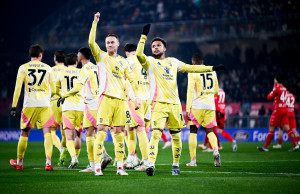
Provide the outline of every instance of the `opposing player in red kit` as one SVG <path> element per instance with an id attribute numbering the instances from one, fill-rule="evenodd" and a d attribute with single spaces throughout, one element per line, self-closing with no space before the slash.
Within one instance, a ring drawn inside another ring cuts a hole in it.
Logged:
<path id="1" fill-rule="evenodd" d="M 274 80 L 274 86 L 273 90 L 267 97 L 268 100 L 274 99 L 274 109 L 270 119 L 269 128 L 269 132 L 267 136 L 265 146 L 263 147 L 257 147 L 258 150 L 265 152 L 269 150 L 267 149 L 271 142 L 274 136 L 274 131 L 276 127 L 278 127 L 282 126 L 283 130 L 285 130 L 287 133 L 294 147 L 288 151 L 295 151 L 299 149 L 299 145 L 297 145 L 294 135 L 292 131 L 289 127 L 289 123 L 287 107 L 286 103 L 287 97 L 287 91 L 285 87 L 281 84 L 285 81 L 282 75 L 277 75 Z"/>
<path id="2" fill-rule="evenodd" d="M 296 124 L 296 120 L 294 111 L 295 103 L 295 97 L 292 93 L 288 91 L 287 95 L 287 99 L 286 101 L 288 112 L 289 126 L 290 128 L 293 132 L 295 136 L 295 138 L 298 143 L 299 146 L 300 144 L 300 137 L 298 131 L 297 133 Z M 273 149 L 281 149 L 282 145 L 281 146 L 282 142 L 283 135 L 282 126 L 279 130 L 278 139 L 278 143 L 277 145 L 273 145 Z"/>

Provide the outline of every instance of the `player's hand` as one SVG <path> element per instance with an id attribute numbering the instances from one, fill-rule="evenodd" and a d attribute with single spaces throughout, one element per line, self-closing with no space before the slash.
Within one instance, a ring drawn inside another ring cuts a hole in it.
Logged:
<path id="1" fill-rule="evenodd" d="M 57 102 L 57 107 L 60 107 L 60 104 L 63 104 L 65 100 L 64 98 L 60 97 Z"/>
<path id="2" fill-rule="evenodd" d="M 11 117 L 15 117 L 16 115 L 16 107 L 12 107 L 10 113 L 9 113 Z"/>
<path id="3" fill-rule="evenodd" d="M 221 65 L 213 66 L 212 70 L 213 68 L 213 71 L 226 70 L 226 67 L 224 65 L 220 64 Z"/>
<path id="4" fill-rule="evenodd" d="M 190 112 L 187 112 L 186 115 L 188 120 L 191 121 Z"/>
<path id="5" fill-rule="evenodd" d="M 94 16 L 94 21 L 95 21 L 99 22 L 100 16 L 100 12 L 97 12 Z"/>
<path id="6" fill-rule="evenodd" d="M 150 30 L 150 28 L 151 24 L 147 24 L 143 27 L 143 31 L 142 34 L 147 36 Z"/>
<path id="7" fill-rule="evenodd" d="M 140 98 L 136 98 L 135 103 L 135 110 L 138 110 L 141 106 L 141 99 Z"/>

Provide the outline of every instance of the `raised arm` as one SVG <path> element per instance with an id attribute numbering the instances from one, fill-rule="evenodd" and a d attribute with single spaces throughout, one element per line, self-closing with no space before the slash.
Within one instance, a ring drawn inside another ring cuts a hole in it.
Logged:
<path id="1" fill-rule="evenodd" d="M 137 58 L 144 69 L 147 71 L 150 65 L 149 61 L 147 59 L 146 55 L 144 53 L 144 49 L 145 43 L 147 39 L 147 34 L 149 33 L 150 27 L 152 25 L 148 24 L 143 27 L 143 32 L 141 36 L 140 40 L 138 44 L 136 55 L 137 55 Z"/>
<path id="2" fill-rule="evenodd" d="M 88 44 L 89 42 L 89 48 L 90 46 L 93 55 L 95 59 L 95 60 L 97 63 L 101 61 L 101 53 L 105 51 L 102 51 L 98 45 L 95 40 L 96 38 L 96 34 L 97 24 L 99 20 L 100 16 L 100 14 L 98 11 L 94 16 L 94 21 L 93 21 L 91 30 L 89 35 L 89 39 Z"/>

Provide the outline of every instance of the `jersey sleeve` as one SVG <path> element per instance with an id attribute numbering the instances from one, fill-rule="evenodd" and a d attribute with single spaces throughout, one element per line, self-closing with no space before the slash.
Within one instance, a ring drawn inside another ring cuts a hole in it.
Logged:
<path id="1" fill-rule="evenodd" d="M 214 95 L 215 97 L 218 93 L 219 88 L 217 75 L 215 71 L 214 73 L 215 81 L 214 91 Z"/>
<path id="2" fill-rule="evenodd" d="M 136 98 L 140 98 L 140 90 L 138 86 L 138 81 L 135 77 L 133 72 L 131 71 L 129 67 L 129 62 L 128 65 L 126 67 L 125 71 L 125 75 L 129 81 L 132 88 L 135 94 Z"/>
<path id="3" fill-rule="evenodd" d="M 213 66 L 197 65 L 190 65 L 183 63 L 185 62 L 180 61 L 177 59 L 175 59 L 177 63 L 177 71 L 180 72 L 186 72 L 190 73 L 194 72 L 196 73 L 207 72 L 211 72 L 213 67 Z"/>
<path id="4" fill-rule="evenodd" d="M 23 83 L 26 75 L 25 72 L 24 66 L 23 65 L 19 67 L 17 77 L 15 88 L 14 92 L 13 99 L 12 107 L 16 107 L 18 103 L 19 97 L 21 92 L 22 86 Z"/>
<path id="5" fill-rule="evenodd" d="M 268 94 L 267 98 L 268 100 L 272 100 L 276 95 L 277 91 L 277 89 L 275 86 L 272 91 Z"/>
<path id="6" fill-rule="evenodd" d="M 194 91 L 193 89 L 195 84 L 195 79 L 194 81 L 193 75 L 194 74 L 190 73 L 188 75 L 188 82 L 187 93 L 186 108 L 186 112 L 190 112 L 192 102 Z"/>
<path id="7" fill-rule="evenodd" d="M 140 41 L 139 41 L 136 54 L 137 56 L 137 58 L 142 66 L 146 71 L 149 69 L 150 65 L 150 63 L 147 57 L 144 53 L 144 49 L 145 43 L 147 39 L 147 36 L 143 35 L 141 35 Z"/>
<path id="8" fill-rule="evenodd" d="M 100 49 L 99 45 L 97 44 L 95 40 L 96 38 L 96 34 L 97 22 L 95 21 L 93 21 L 91 30 L 89 36 L 89 41 L 88 39 L 89 46 L 91 49 L 93 55 L 95 59 L 95 60 L 97 63 L 101 61 L 101 53 L 104 53 L 104 51 Z"/>

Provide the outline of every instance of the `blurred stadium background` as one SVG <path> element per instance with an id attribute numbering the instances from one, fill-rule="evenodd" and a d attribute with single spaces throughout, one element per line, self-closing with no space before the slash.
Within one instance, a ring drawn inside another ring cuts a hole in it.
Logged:
<path id="1" fill-rule="evenodd" d="M 109 33 L 115 33 L 119 35 L 121 44 L 118 53 L 124 56 L 123 47 L 126 43 L 133 43 L 137 44 L 144 24 L 149 23 L 153 25 L 150 32 L 148 40 L 155 36 L 159 36 L 166 39 L 168 44 L 167 56 L 173 56 L 189 64 L 194 53 L 203 53 L 205 57 L 205 65 L 212 65 L 224 64 L 229 71 L 218 73 L 219 84 L 226 92 L 227 119 L 224 127 L 234 129 L 252 129 L 263 128 L 267 129 L 269 118 L 273 109 L 272 102 L 268 102 L 266 97 L 273 87 L 273 80 L 275 72 L 281 72 L 285 74 L 290 91 L 296 96 L 296 102 L 300 101 L 300 62 L 299 58 L 300 32 L 300 2 L 296 0 L 267 0 L 263 1 L 253 0 L 170 0 L 166 1 L 156 0 L 141 1 L 135 0 L 72 0 L 59 2 L 45 1 L 36 4 L 33 0 L 15 4 L 8 2 L 14 8 L 14 12 L 3 5 L 1 16 L 4 27 L 1 31 L 0 43 L 2 67 L 0 79 L 1 85 L 0 108 L 0 115 L 1 129 L 18 129 L 22 100 L 22 95 L 18 106 L 18 117 L 12 120 L 9 115 L 18 67 L 29 60 L 28 49 L 31 44 L 37 43 L 42 45 L 45 50 L 43 61 L 51 66 L 54 66 L 53 57 L 55 50 L 62 49 L 67 52 L 77 52 L 80 47 L 88 46 L 88 37 L 94 14 L 100 10 L 101 16 L 97 31 L 97 42 L 105 51 L 104 38 Z M 187 85 L 187 74 L 178 73 L 178 84 L 181 102 L 185 110 L 185 105 Z M 300 126 L 300 106 L 296 103 L 297 126 Z M 150 56 L 149 41 L 144 52 Z M 0 140 L 8 137 L 2 134 Z"/>

